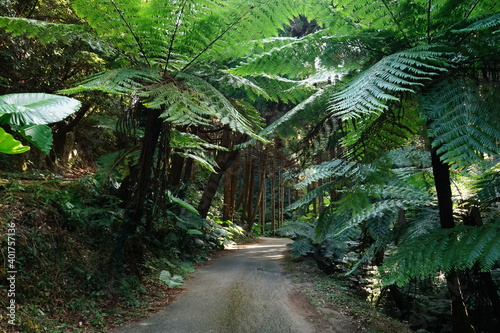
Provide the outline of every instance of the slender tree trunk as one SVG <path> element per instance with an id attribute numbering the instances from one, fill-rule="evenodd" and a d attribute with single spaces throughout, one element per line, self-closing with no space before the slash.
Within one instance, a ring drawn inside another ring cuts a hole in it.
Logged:
<path id="1" fill-rule="evenodd" d="M 284 202 L 285 204 L 284 189 L 283 171 L 281 163 L 280 162 L 279 171 L 279 181 L 278 190 L 279 194 L 278 205 L 278 226 L 281 227 L 283 226 L 284 216 Z"/>
<path id="2" fill-rule="evenodd" d="M 453 228 L 455 224 L 453 216 L 453 207 L 451 185 L 449 165 L 442 162 L 435 148 L 431 148 L 431 152 L 432 166 L 436 191 L 437 193 L 441 228 Z M 447 285 L 451 300 L 452 316 L 452 328 L 454 333 L 474 333 L 475 331 L 470 322 L 470 319 L 464 302 L 461 283 L 455 271 L 452 271 L 446 274 Z"/>
<path id="3" fill-rule="evenodd" d="M 266 178 L 267 166 L 267 162 L 265 159 L 263 162 L 263 170 L 262 181 L 263 193 L 261 207 L 261 211 L 260 215 L 261 215 L 262 234 L 264 237 L 265 233 L 266 221 L 267 197 L 267 189 Z"/>
<path id="4" fill-rule="evenodd" d="M 123 225 L 111 258 L 110 267 L 111 274 L 122 271 L 124 266 L 124 249 L 126 244 L 130 237 L 136 233 L 137 228 L 141 223 L 146 211 L 149 207 L 146 203 L 151 187 L 155 153 L 159 138 L 162 130 L 163 122 L 159 117 L 162 113 L 161 110 L 157 110 L 145 109 L 146 117 L 147 116 L 144 136 L 142 141 L 141 150 L 138 166 L 131 172 L 131 183 L 134 190 L 126 205 Z"/>
<path id="5" fill-rule="evenodd" d="M 227 152 L 219 152 L 216 157 L 216 162 L 218 166 L 218 169 L 216 173 L 211 173 L 208 181 L 201 198 L 197 209 L 199 213 L 202 218 L 206 218 L 207 215 L 220 183 L 222 177 L 228 168 L 230 168 L 236 159 L 239 153 L 239 150 L 234 150 Z M 222 147 L 231 148 L 231 131 L 228 129 L 224 131 L 221 142 Z"/>
<path id="6" fill-rule="evenodd" d="M 241 192 L 236 203 L 236 207 L 235 208 L 237 212 L 240 208 L 242 208 L 242 216 L 241 220 L 245 222 L 244 214 L 246 199 L 248 193 L 248 189 L 250 181 L 251 172 L 250 164 L 251 166 L 251 159 L 250 154 L 247 150 L 247 153 L 245 154 L 244 165 L 243 163 L 244 169 L 244 175 L 243 186 L 241 190 Z"/>
<path id="7" fill-rule="evenodd" d="M 264 193 L 265 171 L 265 161 L 262 162 L 260 167 L 259 188 L 259 189 L 256 202 L 255 207 L 251 212 L 249 216 L 250 216 L 248 221 L 249 231 L 251 231 L 258 211 L 262 204 L 263 200 Z"/>
<path id="8" fill-rule="evenodd" d="M 254 172 L 255 174 L 255 166 L 253 158 L 249 159 L 250 165 L 248 166 L 249 178 L 248 185 L 246 189 L 246 200 L 244 204 L 244 208 L 243 212 L 244 220 L 246 224 L 247 231 L 251 232 L 251 225 L 250 225 L 253 200 L 254 187 L 255 177 Z M 252 224 L 253 226 L 253 221 Z"/>
<path id="9" fill-rule="evenodd" d="M 270 194 L 271 202 L 271 227 L 273 235 L 275 235 L 276 226 L 275 222 L 276 214 L 276 202 L 275 198 L 276 192 L 275 180 L 276 176 L 275 171 L 275 163 L 274 158 L 271 167 L 271 174 L 270 178 L 271 184 Z"/>

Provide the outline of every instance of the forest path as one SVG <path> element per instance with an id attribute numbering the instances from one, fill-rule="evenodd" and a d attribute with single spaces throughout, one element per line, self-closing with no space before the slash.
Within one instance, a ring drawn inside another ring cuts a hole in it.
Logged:
<path id="1" fill-rule="evenodd" d="M 217 333 L 323 333 L 335 332 L 342 333 L 349 332 L 343 324 L 334 325 L 316 310 L 294 286 L 291 280 L 284 272 L 282 267 L 284 254 L 289 239 L 265 238 L 256 244 L 238 246 L 237 250 L 216 259 L 211 263 L 199 269 L 192 278 L 185 282 L 184 286 L 188 291 L 180 296 L 177 301 L 149 318 L 114 329 L 112 333 L 206 333 L 210 332 Z"/>

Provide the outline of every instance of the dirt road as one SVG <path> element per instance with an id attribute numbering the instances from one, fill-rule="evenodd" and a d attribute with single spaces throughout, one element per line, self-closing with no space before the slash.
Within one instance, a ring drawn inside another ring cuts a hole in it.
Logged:
<path id="1" fill-rule="evenodd" d="M 216 259 L 208 265 L 199 269 L 183 286 L 189 290 L 180 296 L 178 300 L 160 312 L 147 319 L 113 330 L 112 333 L 210 333 L 308 333 L 349 332 L 342 328 L 335 328 L 316 311 L 293 286 L 289 278 L 284 274 L 281 266 L 286 243 L 290 240 L 265 238 L 257 244 L 241 246 L 233 252 Z"/>

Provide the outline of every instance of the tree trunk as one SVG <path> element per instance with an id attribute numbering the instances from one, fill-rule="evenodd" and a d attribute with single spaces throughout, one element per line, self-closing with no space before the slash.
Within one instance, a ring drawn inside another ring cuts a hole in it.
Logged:
<path id="1" fill-rule="evenodd" d="M 217 154 L 216 158 L 216 162 L 218 166 L 218 169 L 216 173 L 211 173 L 208 181 L 206 185 L 198 206 L 197 209 L 199 213 L 202 218 L 206 218 L 209 210 L 218 188 L 222 177 L 228 168 L 230 168 L 236 159 L 239 153 L 239 150 L 232 150 L 228 152 L 226 151 L 221 151 Z M 221 146 L 227 148 L 231 149 L 231 133 L 230 129 L 225 129 L 221 141 Z"/>
<path id="2" fill-rule="evenodd" d="M 148 194 L 151 190 L 152 178 L 151 176 L 153 172 L 155 152 L 162 129 L 163 122 L 159 117 L 163 111 L 159 110 L 145 109 L 146 120 L 145 131 L 141 147 L 141 151 L 137 167 L 131 171 L 131 181 L 133 193 L 126 204 L 124 216 L 124 220 L 120 234 L 117 239 L 117 243 L 113 252 L 110 264 L 111 275 L 124 269 L 124 249 L 128 240 L 136 233 L 138 227 L 141 223 L 148 206 L 146 202 L 148 198 Z"/>
<path id="3" fill-rule="evenodd" d="M 437 194 L 441 228 L 453 228 L 455 224 L 453 216 L 453 207 L 451 185 L 449 165 L 442 162 L 435 148 L 431 148 L 432 167 L 434 178 L 435 186 Z M 464 301 L 460 281 L 455 271 L 452 271 L 446 274 L 447 285 L 451 300 L 452 318 L 452 329 L 454 333 L 474 333 L 475 331 L 470 322 L 470 319 Z"/>
<path id="4" fill-rule="evenodd" d="M 274 158 L 271 167 L 271 174 L 270 178 L 271 182 L 271 190 L 270 188 L 271 194 L 270 193 L 271 203 L 271 227 L 273 235 L 275 235 L 276 226 L 275 222 L 276 214 L 276 202 L 275 197 L 276 193 L 275 178 L 275 163 Z"/>
<path id="5" fill-rule="evenodd" d="M 246 191 L 246 200 L 244 203 L 244 208 L 242 213 L 243 219 L 246 223 L 246 227 L 247 231 L 251 232 L 251 228 L 250 223 L 252 208 L 253 200 L 254 186 L 255 186 L 254 182 L 255 176 L 254 174 L 255 170 L 255 166 L 253 158 L 249 158 L 249 163 L 248 167 L 247 165 L 249 178 L 247 188 L 243 189 Z"/>
<path id="6" fill-rule="evenodd" d="M 263 162 L 260 167 L 259 187 L 259 191 L 257 196 L 257 200 L 254 208 L 249 215 L 248 224 L 249 231 L 251 231 L 253 227 L 257 213 L 263 201 L 264 190 L 265 174 L 265 162 Z"/>

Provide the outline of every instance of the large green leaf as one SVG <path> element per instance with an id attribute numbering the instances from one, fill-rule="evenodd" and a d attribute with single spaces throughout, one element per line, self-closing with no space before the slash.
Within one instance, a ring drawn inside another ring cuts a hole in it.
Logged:
<path id="1" fill-rule="evenodd" d="M 68 97 L 42 93 L 19 93 L 0 96 L 0 124 L 8 124 L 16 126 L 20 126 L 29 124 L 44 125 L 54 123 L 62 120 L 79 109 L 82 103 L 77 100 Z"/>
<path id="2" fill-rule="evenodd" d="M 5 132 L 4 128 L 0 128 L 0 153 L 9 154 L 19 154 L 27 151 L 31 148 L 30 147 L 22 145 L 22 143 L 14 138 L 11 134 Z"/>
<path id="3" fill-rule="evenodd" d="M 49 154 L 53 144 L 52 130 L 49 126 L 45 125 L 27 125 L 29 126 L 24 126 L 18 130 L 20 134 L 37 148 L 41 150 L 44 154 Z"/>

